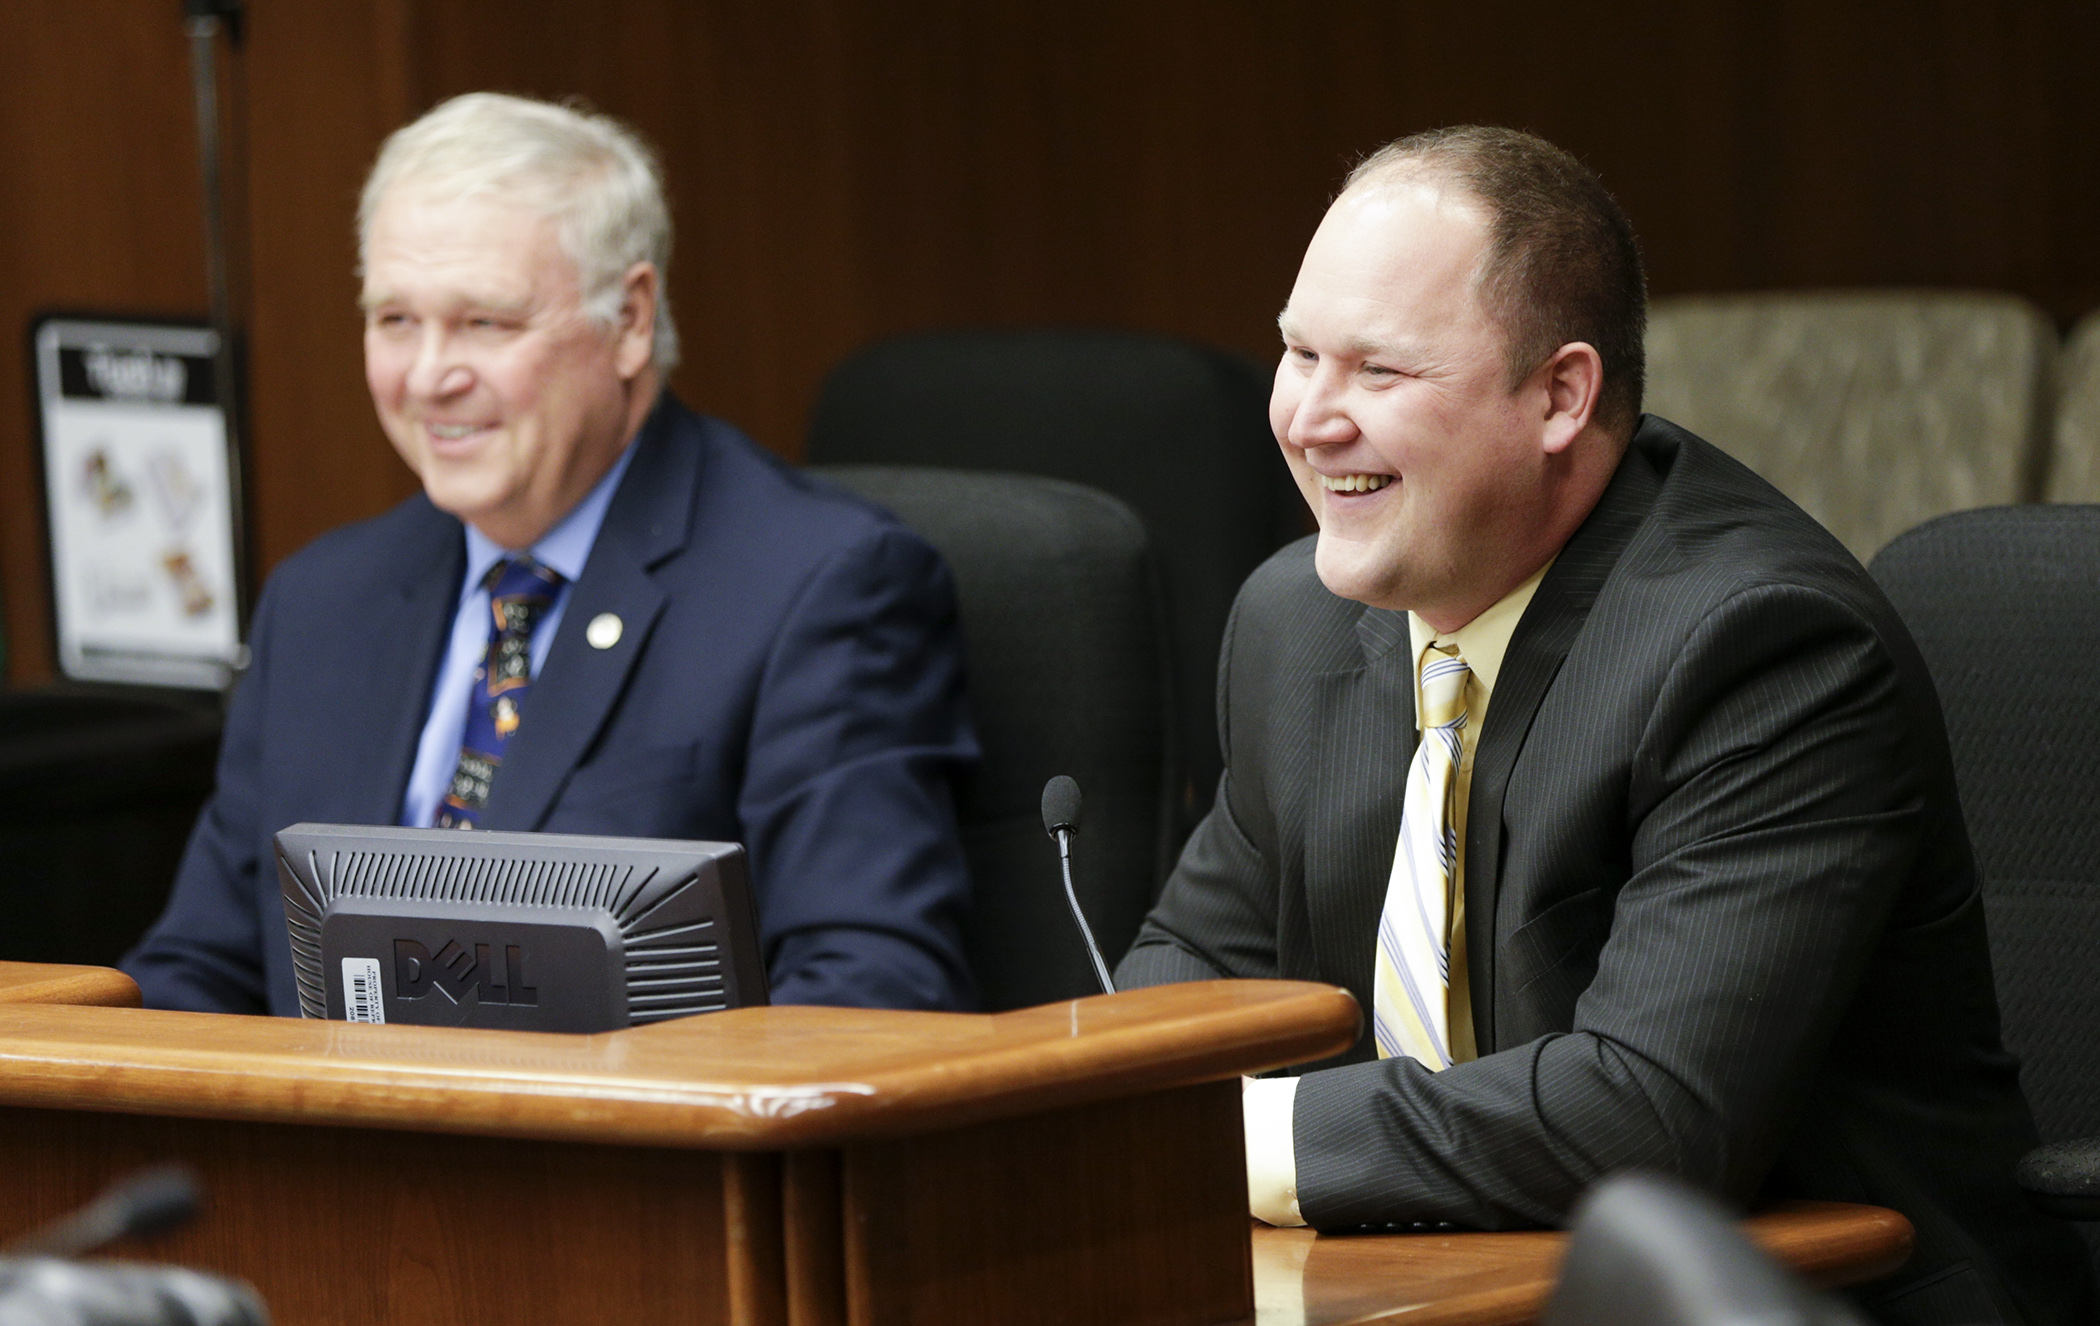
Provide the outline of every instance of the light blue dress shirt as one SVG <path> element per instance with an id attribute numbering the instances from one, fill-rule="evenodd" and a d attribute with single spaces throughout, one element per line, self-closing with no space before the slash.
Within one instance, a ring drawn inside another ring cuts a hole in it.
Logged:
<path id="1" fill-rule="evenodd" d="M 490 595 L 481 583 L 497 561 L 512 555 L 469 524 L 465 525 L 466 567 L 448 648 L 434 685 L 399 819 L 403 826 L 428 827 L 457 768 L 475 668 L 484 661 L 492 618 Z M 536 679 L 562 621 L 570 588 L 581 575 L 614 494 L 635 450 L 631 441 L 610 470 L 560 522 L 527 550 L 535 559 L 565 578 L 552 604 L 533 633 L 530 652 L 531 672 Z"/>

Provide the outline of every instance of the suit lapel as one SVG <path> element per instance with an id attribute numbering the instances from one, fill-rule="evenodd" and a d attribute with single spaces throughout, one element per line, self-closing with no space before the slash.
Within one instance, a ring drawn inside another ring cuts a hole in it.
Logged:
<path id="1" fill-rule="evenodd" d="M 613 498 L 579 581 L 573 586 L 549 655 L 534 684 L 525 718 L 508 747 L 481 823 L 489 828 L 534 830 L 545 821 L 574 767 L 585 757 L 612 713 L 665 605 L 666 597 L 649 572 L 686 545 L 693 497 L 701 468 L 700 449 L 673 427 L 674 413 L 660 404 L 636 443 L 637 453 Z M 620 638 L 609 648 L 594 648 L 585 637 L 591 621 L 609 612 L 621 621 Z"/>
<path id="2" fill-rule="evenodd" d="M 1319 971 L 1337 976 L 1369 1008 L 1376 932 L 1393 860 L 1402 807 L 1391 773 L 1396 766 L 1404 771 L 1416 741 L 1406 613 L 1367 608 L 1356 624 L 1364 664 L 1356 670 L 1313 676 L 1315 713 L 1323 715 L 1314 763 L 1314 793 L 1309 805 L 1305 833 L 1307 912 Z"/>
<path id="3" fill-rule="evenodd" d="M 359 625 L 365 679 L 379 681 L 370 688 L 371 706 L 360 721 L 345 725 L 334 754 L 343 773 L 339 783 L 356 802 L 347 822 L 386 825 L 397 824 L 435 682 L 454 622 L 465 563 L 464 539 L 458 522 L 430 508 L 428 516 L 399 546 L 397 597 Z"/>
<path id="4" fill-rule="evenodd" d="M 1465 871 L 1467 953 L 1476 1042 L 1483 1056 L 1500 1047 L 1495 1032 L 1496 907 L 1500 896 L 1503 806 L 1508 782 L 1538 708 L 1589 613 L 1592 603 L 1655 500 L 1661 479 L 1637 435 L 1594 510 L 1565 545 L 1533 597 L 1513 635 L 1501 667 L 1476 752 L 1468 796 Z"/>

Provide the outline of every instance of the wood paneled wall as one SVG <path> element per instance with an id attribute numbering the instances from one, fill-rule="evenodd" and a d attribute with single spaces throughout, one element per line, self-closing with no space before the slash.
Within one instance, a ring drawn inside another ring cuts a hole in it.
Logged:
<path id="1" fill-rule="evenodd" d="M 1081 0 L 1051 7 L 936 0 L 784 0 L 757 7 L 718 0 L 250 0 L 241 125 L 248 141 L 255 544 L 264 569 L 327 528 L 376 512 L 413 488 L 372 421 L 360 373 L 349 214 L 362 172 L 385 131 L 446 95 L 479 87 L 583 97 L 640 125 L 664 152 L 681 236 L 671 289 L 687 347 L 676 389 L 792 457 L 817 383 L 837 358 L 873 337 L 937 324 L 1070 322 L 1135 326 L 1194 337 L 1264 356 L 1299 254 L 1340 172 L 1358 152 L 1411 129 L 1471 119 L 1529 126 L 1582 154 L 1613 184 L 1641 229 L 1656 291 L 1918 283 L 2011 288 L 2066 320 L 2100 302 L 2100 84 L 2090 74 L 2100 10 L 2084 0 L 1927 0 L 1897 9 L 1791 0 L 1648 0 L 1608 5 L 1413 6 L 1389 0 Z M 0 325 L 18 328 L 40 306 L 201 313 L 203 262 L 184 44 L 173 0 L 46 0 L 14 7 L 0 75 Z M 0 367 L 0 580 L 14 683 L 48 677 L 47 610 L 24 368 Z"/>
<path id="2" fill-rule="evenodd" d="M 27 347 L 27 324 L 34 314 L 62 308 L 145 314 L 201 314 L 207 303 L 196 139 L 178 10 L 154 6 L 165 22 L 145 23 L 139 0 L 57 0 L 28 12 L 10 12 L 0 50 L 0 348 L 0 564 L 9 679 L 38 681 L 52 672 L 48 596 Z"/>

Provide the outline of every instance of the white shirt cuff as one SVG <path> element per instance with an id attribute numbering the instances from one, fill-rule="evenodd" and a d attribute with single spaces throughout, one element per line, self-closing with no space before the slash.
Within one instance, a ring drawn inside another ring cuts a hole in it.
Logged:
<path id="1" fill-rule="evenodd" d="M 1250 1212 L 1255 1218 L 1274 1226 L 1301 1226 L 1306 1223 L 1300 1212 L 1297 1194 L 1293 1123 L 1295 1095 L 1299 1078 L 1251 1079 L 1243 1085 L 1243 1115 L 1247 1149 L 1247 1168 Z"/>

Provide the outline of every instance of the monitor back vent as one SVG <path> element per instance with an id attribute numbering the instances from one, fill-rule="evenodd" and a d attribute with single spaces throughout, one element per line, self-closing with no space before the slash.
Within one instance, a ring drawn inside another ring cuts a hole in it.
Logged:
<path id="1" fill-rule="evenodd" d="M 667 925 L 652 929 L 623 929 L 626 935 L 624 959 L 630 1017 L 636 1024 L 728 1008 L 729 1004 L 716 923 L 711 917 L 688 923 Z"/>
<path id="2" fill-rule="evenodd" d="M 338 851 L 312 857 L 315 874 L 329 896 L 355 895 L 388 898 L 417 898 L 510 905 L 558 907 L 602 907 L 618 915 L 640 890 L 632 865 L 576 861 L 501 859 L 433 853 Z"/>
<path id="3" fill-rule="evenodd" d="M 287 857 L 284 895 L 295 980 L 304 1006 L 325 1009 L 327 986 L 322 966 L 321 925 L 331 899 L 341 897 L 440 901 L 511 908 L 600 909 L 611 916 L 620 932 L 630 1020 L 637 1024 L 729 1008 L 733 991 L 726 927 L 691 890 L 711 890 L 697 866 L 565 859 L 551 854 L 535 858 L 406 848 L 397 839 L 381 851 L 301 843 L 303 861 Z"/>

